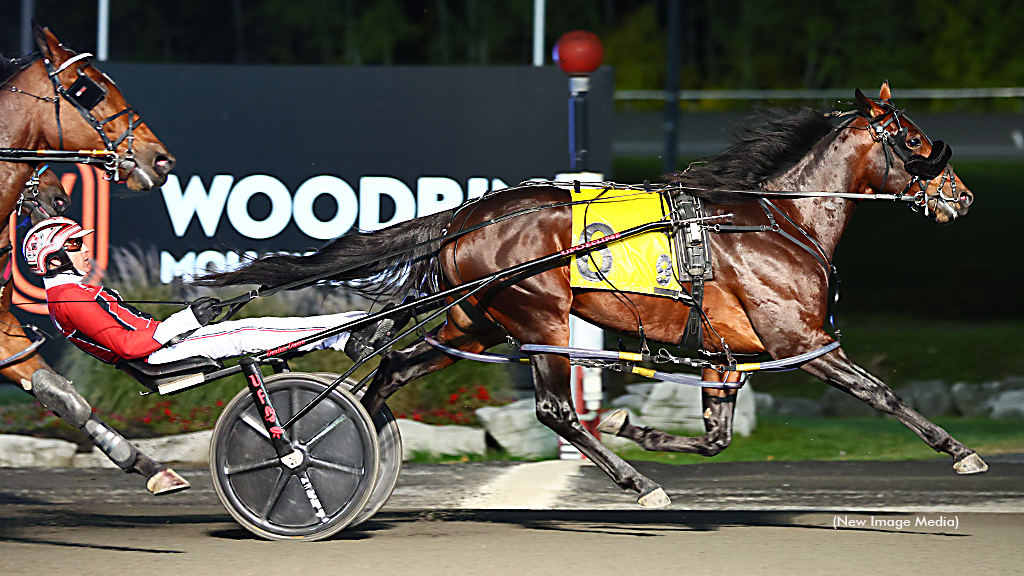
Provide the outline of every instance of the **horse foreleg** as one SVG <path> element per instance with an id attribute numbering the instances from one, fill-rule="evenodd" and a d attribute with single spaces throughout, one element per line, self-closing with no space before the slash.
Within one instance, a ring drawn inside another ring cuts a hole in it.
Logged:
<path id="1" fill-rule="evenodd" d="M 598 425 L 599 431 L 630 439 L 646 450 L 653 451 L 692 453 L 710 457 L 718 454 L 730 445 L 732 437 L 733 420 L 737 390 L 727 390 L 715 388 L 702 388 L 703 417 L 706 433 L 698 437 L 677 436 L 648 426 L 641 427 L 629 423 L 628 414 L 625 410 L 615 410 Z M 704 370 L 703 375 L 704 381 L 722 382 L 721 375 L 713 370 Z M 734 382 L 739 380 L 739 373 L 729 373 L 727 381 Z"/>
<path id="2" fill-rule="evenodd" d="M 58 374 L 36 352 L 17 362 L 0 370 L 0 374 L 19 385 L 24 391 L 33 396 L 45 407 L 70 425 L 83 431 L 108 458 L 126 472 L 137 473 L 147 478 L 147 489 L 154 494 L 167 494 L 190 488 L 189 483 L 172 470 L 147 456 L 93 413 L 92 408 L 71 382 Z M 31 342 L 24 332 L 19 321 L 9 311 L 12 291 L 0 291 L 0 358 L 7 358 L 26 348 Z"/>
<path id="3" fill-rule="evenodd" d="M 531 360 L 536 391 L 536 412 L 538 420 L 570 443 L 605 472 L 621 488 L 635 490 L 640 496 L 638 503 L 644 507 L 665 507 L 671 502 L 661 486 L 642 475 L 599 441 L 584 428 L 577 417 L 569 386 L 570 366 L 567 358 L 555 355 L 534 355 Z"/>
<path id="4" fill-rule="evenodd" d="M 969 474 L 985 472 L 989 467 L 976 453 L 954 438 L 949 433 L 906 405 L 896 393 L 881 381 L 850 360 L 841 348 L 804 365 L 803 369 L 835 387 L 894 417 L 912 430 L 933 449 L 937 452 L 945 452 L 954 458 L 954 470 L 959 474 Z"/>
<path id="5" fill-rule="evenodd" d="M 45 366 L 35 369 L 26 380 L 25 374 L 15 374 L 30 366 L 20 365 L 10 375 L 6 369 L 3 375 L 19 377 L 20 381 L 29 383 L 22 386 L 45 407 L 70 425 L 84 432 L 101 452 L 125 472 L 139 474 L 147 478 L 146 489 L 155 495 L 168 494 L 188 489 L 191 485 L 173 470 L 149 457 L 93 413 L 90 405 L 74 387 L 72 383 Z"/>

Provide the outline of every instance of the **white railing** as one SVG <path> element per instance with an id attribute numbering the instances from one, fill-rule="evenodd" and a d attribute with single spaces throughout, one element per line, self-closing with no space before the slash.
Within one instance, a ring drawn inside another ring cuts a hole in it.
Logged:
<path id="1" fill-rule="evenodd" d="M 771 89 L 731 90 L 719 89 L 697 90 L 679 90 L 679 100 L 798 100 L 849 99 L 855 91 L 851 89 Z M 1003 88 L 909 89 L 898 89 L 896 95 L 900 100 L 911 99 L 979 99 L 1002 98 L 1024 98 L 1024 87 L 1007 87 Z M 665 90 L 614 90 L 615 101 L 663 101 L 667 98 Z M 877 89 L 863 90 L 865 94 L 874 94 Z"/>

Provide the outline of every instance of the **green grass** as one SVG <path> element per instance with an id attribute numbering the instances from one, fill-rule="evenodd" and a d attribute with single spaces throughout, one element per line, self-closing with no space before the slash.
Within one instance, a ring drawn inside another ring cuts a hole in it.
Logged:
<path id="1" fill-rule="evenodd" d="M 617 451 L 625 459 L 680 464 L 744 461 L 791 461 L 900 460 L 948 457 L 933 451 L 910 430 L 892 418 L 879 419 L 871 418 L 842 419 L 806 418 L 767 416 L 758 418 L 758 425 L 750 437 L 736 437 L 725 451 L 711 458 L 688 454 L 649 452 L 638 447 Z M 983 457 L 991 454 L 1024 452 L 1024 420 L 1000 421 L 977 418 L 942 417 L 932 420 Z"/>

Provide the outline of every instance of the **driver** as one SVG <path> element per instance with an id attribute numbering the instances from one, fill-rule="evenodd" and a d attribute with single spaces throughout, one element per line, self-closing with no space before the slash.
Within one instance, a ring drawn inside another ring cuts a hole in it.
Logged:
<path id="1" fill-rule="evenodd" d="M 187 308 L 159 321 L 125 303 L 117 292 L 111 289 L 83 283 L 92 268 L 89 249 L 82 241 L 91 232 L 67 217 L 53 217 L 40 222 L 29 231 L 23 243 L 23 254 L 32 270 L 43 277 L 49 313 L 56 327 L 77 347 L 106 363 L 145 358 L 151 364 L 161 364 L 196 356 L 220 359 L 271 349 L 357 319 L 367 314 L 361 311 L 306 317 L 263 317 L 209 324 L 219 313 L 221 307 L 218 300 L 207 297 L 198 298 Z M 390 338 L 395 327 L 394 319 L 386 318 L 352 334 L 347 332 L 299 347 L 299 352 L 330 348 L 342 350 L 356 362 L 369 354 L 382 342 Z"/>

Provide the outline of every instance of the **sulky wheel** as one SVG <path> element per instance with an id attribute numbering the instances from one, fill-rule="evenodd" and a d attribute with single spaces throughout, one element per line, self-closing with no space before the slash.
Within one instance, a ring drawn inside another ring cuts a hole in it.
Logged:
<path id="1" fill-rule="evenodd" d="M 216 424 L 211 445 L 210 464 L 214 486 L 221 501 L 237 522 L 255 534 L 268 539 L 318 540 L 332 535 L 350 525 L 365 508 L 375 485 L 379 460 L 379 452 L 374 425 L 360 403 L 340 386 L 287 430 L 293 443 L 303 454 L 303 462 L 293 469 L 283 464 L 277 455 L 248 390 L 243 390 L 230 401 Z M 285 422 L 326 388 L 321 378 L 301 373 L 283 373 L 266 377 L 264 385 L 281 422 Z"/>
<path id="2" fill-rule="evenodd" d="M 388 407 L 384 405 L 372 418 L 376 431 L 380 454 L 380 460 L 376 484 L 369 500 L 363 510 L 349 526 L 353 527 L 361 524 L 376 514 L 390 498 L 398 479 L 402 463 L 403 449 L 399 428 L 396 419 Z M 317 373 L 313 375 L 322 379 L 325 385 L 331 384 L 339 375 L 330 373 Z M 348 378 L 342 385 L 350 390 L 357 382 Z M 362 391 L 355 395 L 361 399 Z"/>

